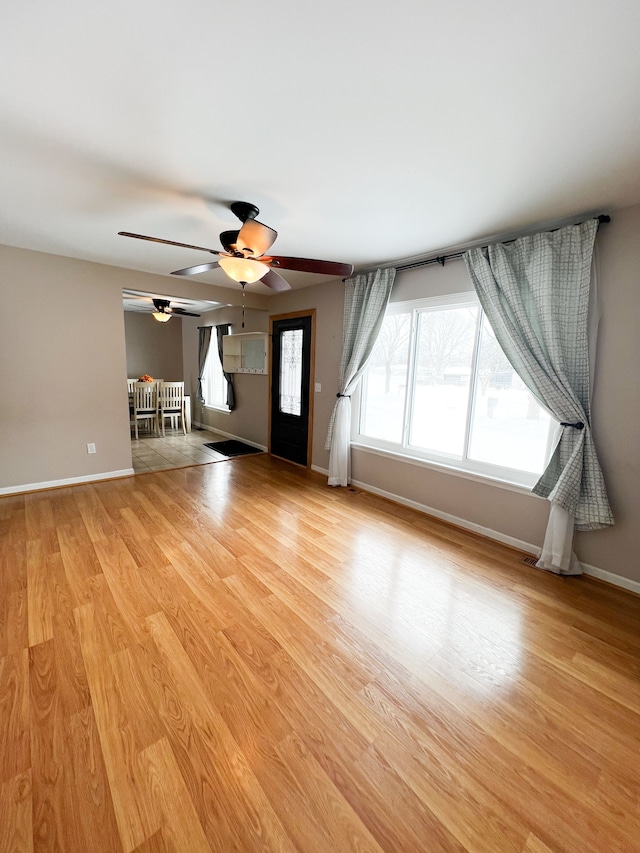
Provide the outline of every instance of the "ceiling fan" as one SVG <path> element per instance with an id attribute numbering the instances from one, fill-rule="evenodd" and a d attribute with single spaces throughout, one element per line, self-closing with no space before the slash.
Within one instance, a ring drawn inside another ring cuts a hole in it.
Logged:
<path id="1" fill-rule="evenodd" d="M 244 286 L 260 280 L 274 291 L 290 290 L 290 284 L 274 269 L 282 269 L 328 275 L 347 277 L 353 273 L 353 265 L 336 262 L 265 254 L 273 244 L 278 236 L 275 230 L 257 221 L 259 209 L 249 202 L 235 202 L 230 205 L 231 212 L 243 223 L 239 230 L 224 231 L 219 236 L 224 251 L 122 231 L 117 233 L 123 236 L 207 252 L 219 256 L 219 260 L 200 264 L 172 272 L 172 275 L 187 276 L 200 274 L 221 267 L 230 278 Z"/>
<path id="2" fill-rule="evenodd" d="M 200 317 L 200 314 L 189 312 L 179 307 L 171 307 L 169 300 L 154 298 L 152 300 L 155 309 L 152 313 L 152 317 L 159 322 L 166 322 L 171 319 L 172 316 L 181 316 Z"/>

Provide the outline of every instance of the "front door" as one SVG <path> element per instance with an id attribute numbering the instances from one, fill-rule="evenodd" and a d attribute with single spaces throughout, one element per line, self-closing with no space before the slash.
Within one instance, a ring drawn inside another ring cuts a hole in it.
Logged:
<path id="1" fill-rule="evenodd" d="M 294 463 L 308 467 L 310 462 L 311 430 L 313 402 L 311 387 L 313 368 L 314 312 L 299 312 L 294 314 L 280 315 L 271 319 L 271 338 L 272 344 L 270 422 L 270 453 Z"/>

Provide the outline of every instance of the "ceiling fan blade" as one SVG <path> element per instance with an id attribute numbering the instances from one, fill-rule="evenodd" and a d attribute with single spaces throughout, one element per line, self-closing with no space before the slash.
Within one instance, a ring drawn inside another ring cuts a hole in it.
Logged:
<path id="1" fill-rule="evenodd" d="M 254 219 L 248 219 L 243 225 L 239 232 L 237 240 L 237 249 L 242 252 L 252 257 L 257 258 L 263 255 L 271 246 L 275 241 L 278 235 L 276 231 Z"/>
<path id="2" fill-rule="evenodd" d="M 266 285 L 275 291 L 282 291 L 291 289 L 290 284 L 281 276 L 273 270 L 269 270 L 260 280 L 260 282 Z"/>
<path id="3" fill-rule="evenodd" d="M 190 312 L 180 308 L 172 308 L 171 311 L 174 315 L 196 317 L 200 317 L 201 315 L 196 313 Z"/>
<path id="4" fill-rule="evenodd" d="M 345 277 L 352 275 L 354 268 L 351 264 L 303 258 L 279 256 L 262 257 L 260 260 L 273 268 Z"/>
<path id="5" fill-rule="evenodd" d="M 207 248 L 164 239 L 147 236 L 129 232 L 121 231 L 117 235 L 153 242 L 201 251 L 216 254 L 221 254 L 220 251 Z"/>
<path id="6" fill-rule="evenodd" d="M 174 271 L 170 274 L 180 276 L 188 276 L 195 275 L 210 271 L 219 267 L 219 263 L 217 261 L 198 265 Z"/>

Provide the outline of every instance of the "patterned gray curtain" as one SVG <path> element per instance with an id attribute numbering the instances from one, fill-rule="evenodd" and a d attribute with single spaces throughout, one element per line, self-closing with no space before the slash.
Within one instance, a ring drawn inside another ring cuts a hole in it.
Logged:
<path id="1" fill-rule="evenodd" d="M 198 380 L 197 399 L 200 404 L 204 404 L 204 400 L 202 384 L 207 356 L 209 351 L 212 331 L 212 327 L 209 326 L 199 327 L 199 348 L 198 353 L 199 367 Z"/>
<path id="2" fill-rule="evenodd" d="M 379 333 L 395 277 L 396 269 L 390 268 L 356 276 L 345 283 L 345 296 L 342 351 L 339 378 L 339 389 L 329 425 L 325 448 L 330 451 L 328 484 L 334 486 L 347 486 L 350 480 L 350 457 L 351 395 L 356 388 Z"/>
<path id="3" fill-rule="evenodd" d="M 231 324 L 220 324 L 216 326 L 217 340 L 217 347 L 221 365 L 223 365 L 223 336 L 230 334 Z M 227 404 L 230 410 L 235 410 L 235 394 L 234 379 L 233 375 L 228 373 L 223 370 L 223 374 L 227 384 Z"/>
<path id="4" fill-rule="evenodd" d="M 588 324 L 591 261 L 598 221 L 592 220 L 581 224 L 521 238 L 511 243 L 473 249 L 465 254 L 465 262 L 480 301 L 498 341 L 518 375 L 534 395 L 562 426 L 561 435 L 547 468 L 533 489 L 534 493 L 556 503 L 572 517 L 577 530 L 591 530 L 613 525 L 613 519 L 591 432 Z"/>

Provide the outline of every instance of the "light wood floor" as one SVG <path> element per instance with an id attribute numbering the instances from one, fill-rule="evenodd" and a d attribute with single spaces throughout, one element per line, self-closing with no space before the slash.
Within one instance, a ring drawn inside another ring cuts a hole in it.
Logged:
<path id="1" fill-rule="evenodd" d="M 340 853 L 348 851 L 579 853 L 640 850 L 640 599 L 590 581 L 558 579 L 521 564 L 519 555 L 371 496 L 327 488 L 322 477 L 289 467 L 264 455 L 0 500 L 0 850 L 99 853 L 173 851 Z"/>

